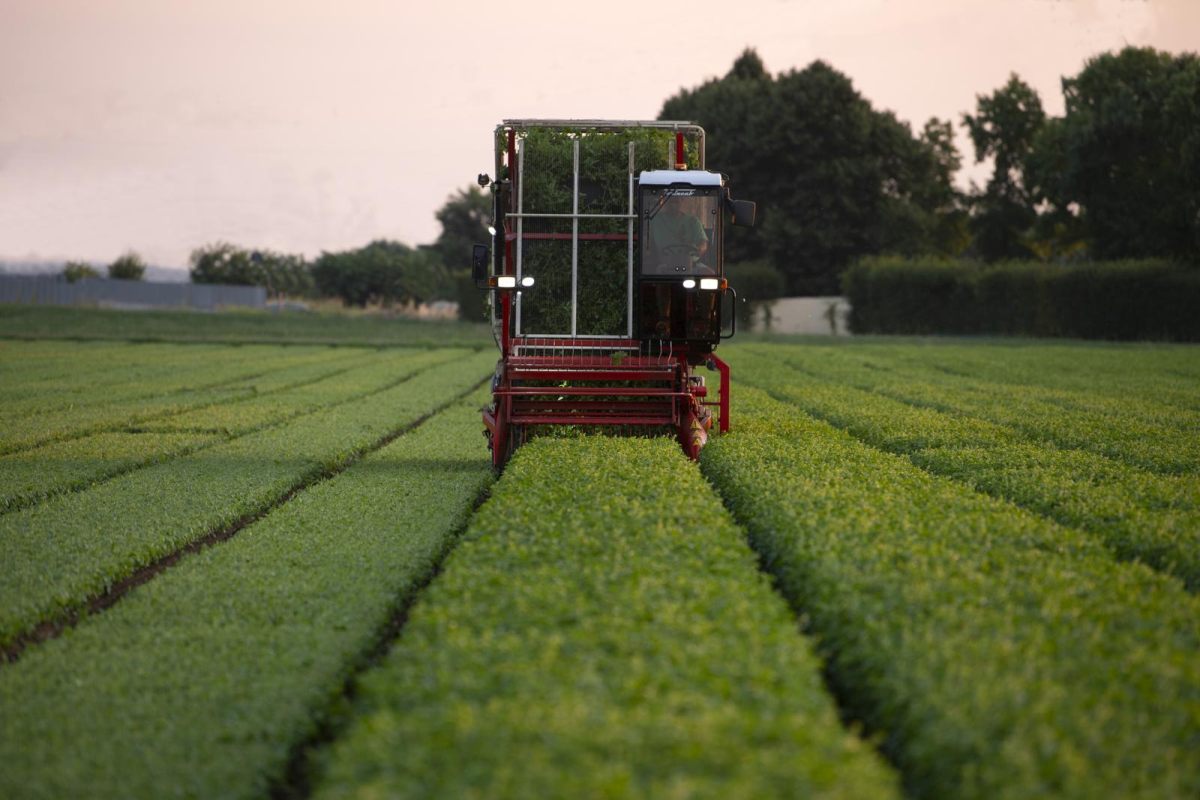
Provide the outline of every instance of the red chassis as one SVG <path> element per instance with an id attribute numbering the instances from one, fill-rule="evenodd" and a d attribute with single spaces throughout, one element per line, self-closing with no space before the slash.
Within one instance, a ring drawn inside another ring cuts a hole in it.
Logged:
<path id="1" fill-rule="evenodd" d="M 495 466 L 502 467 L 528 434 L 531 425 L 621 426 L 673 430 L 686 454 L 695 460 L 706 440 L 716 407 L 720 432 L 727 432 L 729 425 L 729 366 L 712 352 L 698 356 L 721 376 L 717 401 L 708 400 L 706 382 L 694 372 L 685 349 L 653 355 L 639 354 L 640 341 L 629 339 L 591 339 L 583 349 L 579 340 L 515 337 L 510 340 L 513 354 L 499 362 L 493 382 L 493 405 L 484 411 L 483 419 Z"/>

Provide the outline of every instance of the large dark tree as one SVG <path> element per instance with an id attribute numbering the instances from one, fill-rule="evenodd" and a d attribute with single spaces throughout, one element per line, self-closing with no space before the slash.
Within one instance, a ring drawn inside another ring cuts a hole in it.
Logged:
<path id="1" fill-rule="evenodd" d="M 490 244 L 491 237 L 487 230 L 487 226 L 492 216 L 492 200 L 490 195 L 480 191 L 478 187 L 471 185 L 466 189 L 458 191 L 450 197 L 435 215 L 442 229 L 431 249 L 435 251 L 447 268 L 451 270 L 470 269 L 471 248 L 475 244 Z"/>
<path id="2" fill-rule="evenodd" d="M 1149 48 L 1131 48 L 1091 59 L 1077 76 L 1062 81 L 1067 109 L 1059 130 L 1046 140 L 1042 160 L 1059 168 L 1045 170 L 1045 196 L 1059 208 L 1077 207 L 1092 254 L 1099 258 L 1159 256 L 1195 260 L 1200 258 L 1200 61 L 1195 54 L 1172 55 Z"/>
<path id="3" fill-rule="evenodd" d="M 492 218 L 492 197 L 472 185 L 449 197 L 435 215 L 442 229 L 435 243 L 427 248 L 438 258 L 448 271 L 453 287 L 453 294 L 459 305 L 459 318 L 480 322 L 485 316 L 485 292 L 476 287 L 472 279 L 470 267 L 471 248 L 475 244 L 492 244 L 487 227 Z"/>
<path id="4" fill-rule="evenodd" d="M 963 115 L 963 122 L 971 137 L 977 163 L 989 158 L 993 159 L 993 172 L 983 192 L 974 197 L 974 210 L 970 225 L 977 254 L 987 261 L 1028 257 L 1031 253 L 1026 241 L 1028 232 L 1037 219 L 1034 203 L 1026 185 L 1025 174 L 1035 140 L 1047 119 L 1037 92 L 1013 73 L 1008 82 L 990 95 L 977 95 L 977 113 Z"/>
<path id="5" fill-rule="evenodd" d="M 772 79 L 755 52 L 748 50 L 737 59 L 727 76 L 681 92 L 664 103 L 660 118 L 696 120 L 708 133 L 707 165 L 732 176 L 735 194 L 759 201 L 760 228 L 747 236 L 738 231 L 730 237 L 728 255 L 731 262 L 765 257 L 786 277 L 788 292 L 802 294 L 837 293 L 840 271 L 856 257 L 886 249 L 914 253 L 935 247 L 938 211 L 954 202 L 948 174 L 941 166 L 948 156 L 928 140 L 914 137 L 909 127 L 890 114 L 874 110 L 844 75 L 822 61 Z M 736 265 L 730 277 L 736 281 Z"/>

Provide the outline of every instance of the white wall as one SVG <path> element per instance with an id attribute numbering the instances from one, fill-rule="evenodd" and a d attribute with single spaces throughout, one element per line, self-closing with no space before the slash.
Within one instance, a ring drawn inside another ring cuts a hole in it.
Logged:
<path id="1" fill-rule="evenodd" d="M 850 335 L 847 319 L 849 306 L 844 298 L 836 297 L 807 297 L 785 298 L 776 301 L 771 309 L 772 317 L 770 330 L 774 333 L 787 333 L 825 335 L 833 334 L 829 314 L 830 305 L 834 306 L 834 313 L 836 321 L 836 335 L 843 336 Z M 761 319 L 755 318 L 754 332 L 764 331 Z"/>

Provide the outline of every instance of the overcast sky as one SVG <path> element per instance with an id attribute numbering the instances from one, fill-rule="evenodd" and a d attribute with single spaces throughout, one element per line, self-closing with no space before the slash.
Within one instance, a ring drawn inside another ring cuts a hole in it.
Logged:
<path id="1" fill-rule="evenodd" d="M 409 4 L 393 0 L 0 0 L 0 259 L 109 259 L 132 247 L 154 264 L 183 267 L 192 248 L 216 240 L 314 255 L 387 237 L 413 244 L 432 241 L 439 231 L 433 215 L 448 195 L 491 167 L 491 129 L 506 117 L 654 118 L 668 95 L 724 74 L 744 47 L 754 46 L 773 74 L 823 59 L 849 76 L 865 98 L 918 127 L 929 117 L 957 118 L 1015 71 L 1040 92 L 1049 113 L 1062 113 L 1060 77 L 1076 73 L 1090 55 L 1131 44 L 1177 52 L 1200 49 L 1200 0 L 719 0 L 483 3 L 454 0 Z M 960 133 L 959 144 L 970 164 L 969 144 Z"/>

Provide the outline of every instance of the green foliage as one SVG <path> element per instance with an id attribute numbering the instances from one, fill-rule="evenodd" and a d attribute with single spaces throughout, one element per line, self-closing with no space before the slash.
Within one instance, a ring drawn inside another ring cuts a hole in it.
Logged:
<path id="1" fill-rule="evenodd" d="M 874 446 L 906 456 L 916 464 L 1093 534 L 1123 559 L 1135 559 L 1180 578 L 1192 590 L 1200 589 L 1200 487 L 1193 478 L 1200 470 L 1200 445 L 1190 433 L 1200 424 L 1200 414 L 1177 407 L 1148 407 L 1126 398 L 1104 402 L 1083 399 L 1077 394 L 1025 386 L 1005 388 L 975 376 L 965 381 L 924 365 L 896 368 L 894 356 L 869 358 L 832 351 L 813 353 L 811 348 L 755 350 L 756 358 L 736 365 L 754 369 L 751 381 Z M 770 380 L 763 376 L 768 364 L 777 374 Z"/>
<path id="2" fill-rule="evenodd" d="M 533 440 L 518 452 L 439 576 L 412 612 L 395 650 L 358 684 L 355 721 L 327 756 L 315 796 L 462 797 L 895 797 L 894 778 L 877 757 L 842 729 L 819 675 L 819 664 L 710 487 L 672 441 L 593 438 Z"/>
<path id="3" fill-rule="evenodd" d="M 1037 219 L 1034 200 L 1026 185 L 1025 174 L 1034 144 L 1046 120 L 1040 98 L 1035 90 L 1013 73 L 1005 85 L 991 94 L 977 96 L 977 111 L 975 115 L 963 114 L 962 118 L 974 145 L 976 163 L 993 158 L 993 173 L 983 193 L 972 197 L 974 212 L 970 220 L 974 251 L 986 262 L 1030 256 L 1026 235 Z"/>
<path id="4" fill-rule="evenodd" d="M 984 496 L 961 484 L 930 476 L 907 461 L 881 452 L 756 391 L 743 388 L 738 393 L 737 431 L 711 441 L 701 454 L 701 466 L 741 523 L 783 594 L 805 615 L 846 713 L 884 736 L 882 747 L 902 772 L 909 797 L 999 798 L 1188 797 L 1200 792 L 1200 721 L 1195 712 L 1200 689 L 1199 603 L 1175 581 L 1137 564 L 1118 564 L 1092 538 Z M 779 376 L 769 360 L 761 370 L 738 372 L 756 381 Z"/>
<path id="5" fill-rule="evenodd" d="M 869 258 L 856 263 L 843 277 L 843 290 L 851 306 L 850 325 L 857 333 L 962 334 L 1011 334 L 1031 336 L 1061 336 L 1097 339 L 1163 339 L 1192 341 L 1200 339 L 1200 269 L 1161 261 L 1083 262 L 1063 265 L 1034 262 L 1004 262 L 988 265 L 971 262 L 930 259 Z"/>
<path id="6" fill-rule="evenodd" d="M 261 286 L 273 294 L 309 295 L 312 291 L 314 284 L 310 268 L 303 256 L 279 253 L 264 249 L 248 250 L 223 242 L 217 242 L 191 251 L 189 276 L 194 284 L 224 284 Z"/>
<path id="7" fill-rule="evenodd" d="M 77 261 L 70 261 L 65 263 L 61 274 L 68 283 L 73 283 L 86 278 L 96 278 L 100 277 L 100 272 L 91 265 L 85 262 Z"/>
<path id="8" fill-rule="evenodd" d="M 110 264 L 107 269 L 108 277 L 112 279 L 131 280 L 137 281 L 142 280 L 147 266 L 139 254 L 132 251 L 127 251 Z"/>
<path id="9" fill-rule="evenodd" d="M 368 390 L 349 391 L 339 402 L 279 427 L 270 428 L 176 459 L 132 472 L 82 492 L 57 496 L 46 503 L 0 517 L 0 561 L 15 566 L 0 575 L 0 643 L 6 643 L 46 619 L 53 619 L 138 569 L 204 535 L 269 508 L 295 488 L 309 483 L 412 422 L 441 407 L 489 373 L 494 355 L 465 356 L 461 351 L 445 350 L 380 364 Z"/>
<path id="10" fill-rule="evenodd" d="M 321 295 L 339 297 L 346 305 L 364 307 L 369 303 L 390 304 L 419 304 L 450 295 L 449 278 L 437 257 L 426 251 L 414 250 L 403 243 L 377 239 L 361 249 L 336 253 L 323 252 L 312 268 L 316 288 Z"/>
<path id="11" fill-rule="evenodd" d="M 753 50 L 745 52 L 727 75 L 667 99 L 659 116 L 664 119 L 695 119 L 708 133 L 708 163 L 731 176 L 737 193 L 758 201 L 762 227 L 756 232 L 730 231 L 728 257 L 736 262 L 766 257 L 786 276 L 788 293 L 836 294 L 838 274 L 856 257 L 885 250 L 909 253 L 933 251 L 954 252 L 961 214 L 950 179 L 959 159 L 944 123 L 932 119 L 919 138 L 889 112 L 875 111 L 845 76 L 821 60 L 771 79 Z"/>
<path id="12" fill-rule="evenodd" d="M 493 246 L 491 234 L 486 230 L 493 217 L 492 198 L 473 185 L 451 196 L 435 214 L 442 227 L 438 239 L 430 248 L 439 258 L 448 271 L 453 287 L 452 293 L 459 305 L 459 319 L 478 322 L 485 320 L 487 313 L 484 292 L 475 285 L 470 268 L 471 251 L 474 244 Z"/>
<path id="13" fill-rule="evenodd" d="M 0 305 L 0 339 L 130 340 L 140 342 L 201 342 L 341 345 L 383 347 L 491 347 L 492 339 L 485 325 L 388 318 L 382 316 L 338 313 L 276 313 L 264 311 L 245 311 L 203 314 L 179 311 L 122 311 L 73 307 Z"/>
<path id="14" fill-rule="evenodd" d="M 478 435 L 478 407 L 484 396 L 476 394 L 328 481 L 313 486 L 227 542 L 188 557 L 105 613 L 89 618 L 61 640 L 27 651 L 19 662 L 0 668 L 0 763 L 0 796 L 18 797 L 163 798 L 173 796 L 251 798 L 269 796 L 272 783 L 282 780 L 292 748 L 312 734 L 340 693 L 343 683 L 369 656 L 399 606 L 412 596 L 443 555 L 493 474 Z"/>
<path id="15" fill-rule="evenodd" d="M 1059 134 L 1044 143 L 1060 170 L 1045 188 L 1044 195 L 1062 214 L 1076 203 L 1091 251 L 1097 258 L 1167 257 L 1194 261 L 1200 258 L 1200 57 L 1191 52 L 1175 56 L 1149 48 L 1126 47 L 1117 53 L 1107 53 L 1089 60 L 1079 74 L 1063 81 L 1066 110 Z"/>
<path id="16" fill-rule="evenodd" d="M 526 213 L 571 213 L 573 190 L 573 141 L 580 140 L 580 213 L 623 214 L 629 213 L 629 144 L 635 147 L 634 172 L 669 168 L 668 149 L 674 137 L 669 131 L 641 128 L 618 132 L 534 128 L 524 133 L 525 158 L 523 200 Z M 626 242 L 586 241 L 578 247 L 578 291 L 577 332 L 581 334 L 624 334 L 627 325 L 628 249 Z M 528 333 L 569 333 L 571 329 L 571 241 L 535 240 L 523 244 L 523 273 L 535 277 L 535 288 L 521 295 L 521 331 Z M 629 225 L 623 220 L 581 221 L 579 233 L 626 233 Z M 525 220 L 524 232 L 571 233 L 569 221 Z M 699 164 L 694 142 L 685 141 L 687 163 L 694 167 Z"/>
<path id="17" fill-rule="evenodd" d="M 32 449 L 0 456 L 0 513 L 26 506 L 60 492 L 84 488 L 92 483 L 136 467 L 182 455 L 219 439 L 217 435 L 191 432 L 156 434 L 120 432 L 107 432 L 81 438 L 56 442 Z"/>
<path id="18" fill-rule="evenodd" d="M 0 416 L 0 452 L 9 452 L 67 438 L 76 438 L 99 431 L 126 429 L 168 414 L 254 396 L 260 385 L 271 382 L 263 373 L 327 358 L 329 354 L 300 349 L 282 352 L 277 348 L 250 346 L 231 352 L 226 348 L 181 348 L 177 346 L 160 355 L 148 354 L 146 363 L 128 363 L 127 357 L 112 359 L 102 357 L 95 359 L 109 368 L 109 375 L 64 376 L 63 380 L 32 387 L 25 397 L 9 394 L 9 401 Z M 87 357 L 83 352 L 77 362 Z"/>
<path id="19" fill-rule="evenodd" d="M 491 196 L 482 192 L 473 184 L 451 195 L 434 215 L 441 226 L 441 232 L 432 247 L 448 270 L 457 271 L 470 270 L 472 246 L 476 244 L 490 244 L 491 240 L 487 227 L 491 220 L 493 211 Z"/>

